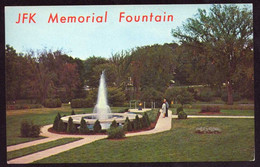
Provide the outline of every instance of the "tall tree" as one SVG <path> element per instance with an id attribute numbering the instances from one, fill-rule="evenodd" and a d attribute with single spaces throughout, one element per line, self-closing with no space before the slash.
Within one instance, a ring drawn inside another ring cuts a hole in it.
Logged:
<path id="1" fill-rule="evenodd" d="M 233 87 L 241 78 L 241 74 L 248 73 L 248 78 L 252 83 L 253 69 L 252 71 L 253 63 L 253 17 L 251 9 L 246 7 L 240 8 L 234 5 L 213 5 L 210 9 L 209 15 L 205 10 L 199 9 L 195 18 L 189 18 L 186 23 L 183 24 L 182 28 L 178 27 L 177 29 L 172 31 L 173 36 L 177 38 L 181 43 L 186 44 L 193 50 L 193 55 L 202 61 L 198 61 L 200 67 L 195 75 L 199 73 L 205 73 L 209 68 L 213 68 L 216 75 L 210 76 L 214 80 L 219 80 L 226 83 L 228 98 L 228 104 L 233 104 Z"/>
<path id="2" fill-rule="evenodd" d="M 96 78 L 94 74 L 94 68 L 99 65 L 104 64 L 108 62 L 108 60 L 104 59 L 106 58 L 91 56 L 93 57 L 90 57 L 84 61 L 85 75 L 86 85 L 87 85 L 92 88 L 97 88 L 98 86 L 99 79 Z"/>

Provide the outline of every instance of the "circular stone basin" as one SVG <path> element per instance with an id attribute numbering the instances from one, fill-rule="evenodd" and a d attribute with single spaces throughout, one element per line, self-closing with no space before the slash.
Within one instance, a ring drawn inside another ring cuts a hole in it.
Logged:
<path id="1" fill-rule="evenodd" d="M 117 123 L 121 123 L 121 124 L 125 122 L 126 118 L 127 117 L 128 117 L 130 121 L 134 120 L 137 114 L 139 118 L 142 118 L 142 115 L 138 114 L 129 113 L 125 112 L 126 113 L 109 113 L 108 116 L 110 118 L 106 119 L 102 119 L 98 121 L 101 123 L 112 123 L 113 120 L 116 120 Z M 88 124 L 94 124 L 96 122 L 97 118 L 97 114 L 96 113 L 93 113 L 89 114 L 83 114 L 71 115 L 63 117 L 61 119 L 64 123 L 68 123 L 69 118 L 70 116 L 73 120 L 73 123 L 76 124 L 80 125 L 81 119 L 82 117 L 86 122 Z"/>

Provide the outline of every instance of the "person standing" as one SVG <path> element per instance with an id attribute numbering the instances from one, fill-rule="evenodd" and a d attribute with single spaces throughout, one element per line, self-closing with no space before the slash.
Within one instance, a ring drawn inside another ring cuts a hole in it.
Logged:
<path id="1" fill-rule="evenodd" d="M 164 99 L 164 104 L 165 102 L 166 108 L 165 117 L 168 117 L 168 111 L 169 105 L 166 99 Z"/>
<path id="2" fill-rule="evenodd" d="M 162 107 L 162 114 L 163 118 L 165 118 L 166 110 L 166 106 L 165 102 L 163 102 Z"/>

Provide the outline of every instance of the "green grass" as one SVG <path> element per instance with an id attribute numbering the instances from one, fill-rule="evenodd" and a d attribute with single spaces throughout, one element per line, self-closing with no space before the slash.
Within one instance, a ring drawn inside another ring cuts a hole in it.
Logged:
<path id="1" fill-rule="evenodd" d="M 80 139 L 82 138 L 62 138 L 57 140 L 45 143 L 34 146 L 29 147 L 18 150 L 12 151 L 7 153 L 7 160 L 9 160 L 23 156 L 34 153 L 51 148 L 61 145 L 69 143 Z"/>
<path id="2" fill-rule="evenodd" d="M 35 162 L 36 163 L 95 163 L 118 162 L 183 162 L 190 161 L 188 162 L 223 161 L 246 161 L 253 160 L 254 154 L 254 119 L 191 119 L 181 120 L 173 119 L 172 130 L 165 132 L 152 135 L 149 135 L 130 137 L 124 140 L 117 141 L 104 139 L 49 157 Z M 222 134 L 195 134 L 195 128 L 200 126 L 215 127 L 222 128 Z"/>
<path id="3" fill-rule="evenodd" d="M 69 105 L 65 105 L 63 104 L 61 108 L 40 108 L 36 109 L 18 110 L 8 110 L 6 113 L 6 136 L 7 146 L 26 142 L 36 140 L 43 138 L 44 137 L 32 138 L 24 138 L 20 137 L 20 126 L 22 121 L 24 120 L 33 121 L 35 124 L 44 125 L 52 124 L 58 112 L 60 112 L 61 116 L 66 115 L 70 115 L 70 114 L 72 110 Z M 224 115 L 254 115 L 254 111 L 252 110 L 221 110 L 223 116 Z M 92 113 L 93 112 L 93 108 L 81 108 L 77 109 L 72 109 L 74 110 L 76 114 L 88 113 Z M 192 109 L 184 108 L 184 111 L 189 115 L 199 115 L 199 109 Z M 126 108 L 124 107 L 112 107 L 111 109 L 113 113 L 121 110 Z M 172 109 L 172 110 L 175 115 L 176 112 L 176 108 Z"/>
<path id="4" fill-rule="evenodd" d="M 70 115 L 72 110 L 69 106 L 65 105 L 64 105 L 60 108 L 40 108 L 36 109 L 18 110 L 8 110 L 6 113 L 6 138 L 7 146 L 13 145 L 26 142 L 41 139 L 44 137 L 32 138 L 26 138 L 20 137 L 20 126 L 22 121 L 24 120 L 33 121 L 35 125 L 36 124 L 41 125 L 45 125 L 52 124 L 58 112 L 60 112 L 61 116 L 66 115 Z M 77 109 L 72 109 L 74 110 L 76 114 L 88 113 L 92 113 L 93 112 L 93 108 L 81 108 Z M 112 111 L 117 110 L 123 109 L 125 107 L 112 107 L 111 109 Z"/>
<path id="5" fill-rule="evenodd" d="M 231 116 L 254 116 L 254 110 L 226 110 L 222 109 L 224 110 L 221 109 L 221 113 L 216 115 Z M 207 115 L 206 113 L 204 114 L 199 113 L 200 111 L 200 109 L 192 109 L 184 108 L 185 113 L 187 113 L 189 115 Z M 176 108 L 170 108 L 171 111 L 172 109 L 172 113 L 175 114 L 176 114 Z"/>

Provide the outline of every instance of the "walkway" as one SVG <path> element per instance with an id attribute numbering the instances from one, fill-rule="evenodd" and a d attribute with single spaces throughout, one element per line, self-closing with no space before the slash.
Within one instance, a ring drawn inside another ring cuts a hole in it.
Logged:
<path id="1" fill-rule="evenodd" d="M 67 135 L 50 133 L 48 130 L 53 125 L 51 124 L 52 125 L 47 125 L 42 128 L 41 131 L 42 131 L 41 136 L 43 136 L 48 137 L 48 138 L 16 145 L 7 147 L 7 152 L 16 150 L 47 142 L 55 140 L 62 138 L 70 137 L 83 138 L 83 139 L 63 145 L 52 148 L 42 151 L 28 155 L 18 158 L 7 161 L 8 164 L 24 164 L 31 163 L 38 160 L 57 154 L 74 148 L 79 147 L 83 145 L 88 144 L 97 140 L 103 139 L 107 138 L 107 135 Z M 171 128 L 172 113 L 173 112 L 169 111 L 169 117 L 164 118 L 160 115 L 156 125 L 154 129 L 146 131 L 126 134 L 126 137 L 141 135 L 147 135 L 161 132 L 170 130 Z"/>

